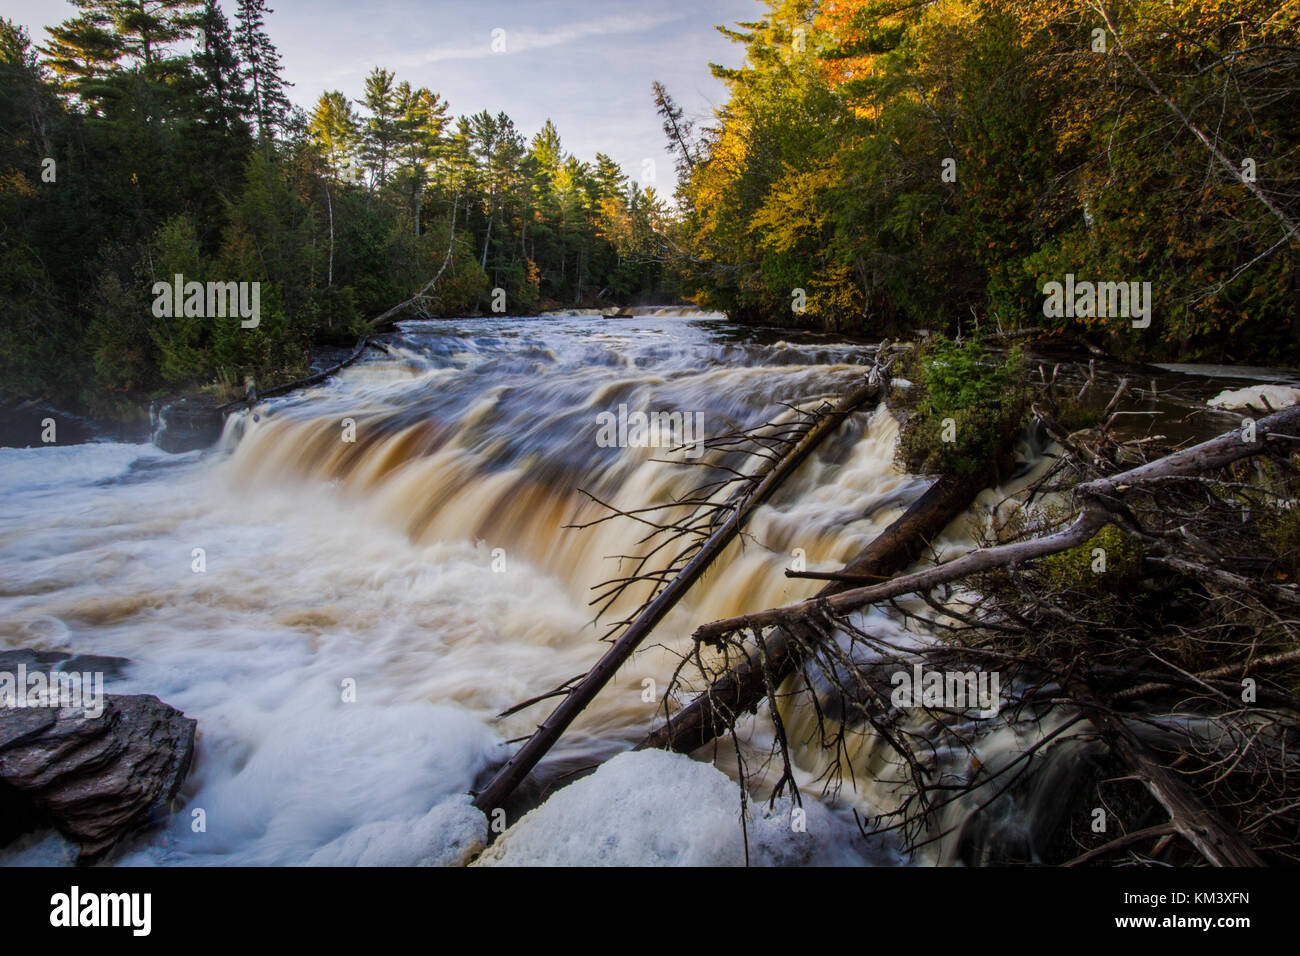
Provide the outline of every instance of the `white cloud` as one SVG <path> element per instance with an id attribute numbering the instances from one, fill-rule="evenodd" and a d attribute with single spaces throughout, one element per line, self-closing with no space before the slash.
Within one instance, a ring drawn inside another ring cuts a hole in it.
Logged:
<path id="1" fill-rule="evenodd" d="M 513 54 L 564 45 L 587 37 L 641 32 L 681 18 L 681 13 L 641 14 L 611 16 L 566 24 L 547 30 L 528 28 L 501 28 L 504 32 L 504 54 Z M 499 54 L 492 49 L 492 38 L 490 33 L 481 44 L 437 48 L 419 57 L 417 62 L 430 63 L 460 59 L 478 59 Z"/>

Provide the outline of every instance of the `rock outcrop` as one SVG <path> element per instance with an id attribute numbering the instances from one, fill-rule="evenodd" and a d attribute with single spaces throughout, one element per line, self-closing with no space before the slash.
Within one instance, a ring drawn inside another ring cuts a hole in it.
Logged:
<path id="1" fill-rule="evenodd" d="M 209 400 L 197 397 L 187 397 L 165 405 L 158 409 L 151 409 L 151 418 L 154 424 L 153 443 L 162 450 L 171 453 L 181 453 L 210 447 L 220 439 L 224 424 L 224 413 Z"/>
<path id="2" fill-rule="evenodd" d="M 0 845 L 40 825 L 52 826 L 81 846 L 80 863 L 102 859 L 122 838 L 166 812 L 166 804 L 176 795 L 189 769 L 193 755 L 197 722 L 152 695 L 104 695 L 99 715 L 81 706 L 0 706 Z"/>

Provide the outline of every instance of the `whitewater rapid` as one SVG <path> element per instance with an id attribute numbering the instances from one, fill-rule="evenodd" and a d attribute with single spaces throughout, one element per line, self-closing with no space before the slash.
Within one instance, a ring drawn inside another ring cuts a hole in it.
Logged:
<path id="1" fill-rule="evenodd" d="M 665 448 L 600 448 L 594 439 L 598 414 L 622 405 L 700 413 L 710 435 L 788 413 L 785 402 L 812 408 L 863 378 L 871 350 L 831 339 L 761 340 L 710 317 L 653 315 L 611 322 L 587 317 L 410 322 L 379 352 L 318 388 L 259 406 L 231 421 L 218 448 L 171 456 L 151 446 L 110 443 L 0 450 L 0 648 L 26 647 L 125 657 L 133 663 L 109 692 L 154 694 L 198 720 L 196 762 L 170 817 L 117 858 L 123 864 L 464 863 L 482 844 L 486 825 L 466 794 L 546 712 L 548 702 L 501 721 L 495 714 L 584 672 L 603 650 L 589 588 L 617 574 L 615 555 L 634 553 L 643 530 L 625 520 L 569 529 L 602 513 L 579 489 L 628 508 L 669 499 L 700 482 L 699 471 L 663 462 Z M 539 770 L 538 802 L 575 771 L 622 752 L 656 722 L 657 704 L 643 699 L 647 679 L 662 692 L 697 623 L 808 597 L 819 585 L 783 576 L 797 556 L 812 570 L 837 568 L 899 514 L 922 485 L 893 466 L 894 419 L 878 408 L 855 416 L 801 471 L 796 481 L 755 514 L 745 540 L 733 546 L 602 694 Z M 483 862 L 744 862 L 734 772 L 724 751 L 715 768 L 668 754 L 632 754 L 579 781 L 485 855 Z M 897 862 L 888 849 L 863 843 L 851 818 L 857 797 L 822 807 L 812 763 L 803 772 L 812 835 L 793 833 L 776 810 L 753 811 L 749 835 L 754 862 Z M 69 862 L 76 849 L 47 831 L 0 852 L 6 862 Z M 758 749 L 769 731 L 760 717 L 750 728 Z"/>

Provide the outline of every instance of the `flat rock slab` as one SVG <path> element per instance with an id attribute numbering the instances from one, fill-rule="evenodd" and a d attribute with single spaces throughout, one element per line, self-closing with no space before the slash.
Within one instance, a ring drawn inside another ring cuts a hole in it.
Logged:
<path id="1" fill-rule="evenodd" d="M 39 823 L 47 823 L 81 846 L 80 863 L 96 861 L 132 831 L 146 825 L 176 795 L 191 765 L 197 722 L 152 695 L 104 695 L 104 712 L 97 717 L 88 716 L 83 708 L 0 708 L 0 843 Z"/>

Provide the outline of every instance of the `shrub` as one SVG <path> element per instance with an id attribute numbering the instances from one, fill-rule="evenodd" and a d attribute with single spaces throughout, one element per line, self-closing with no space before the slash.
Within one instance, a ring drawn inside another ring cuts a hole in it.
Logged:
<path id="1" fill-rule="evenodd" d="M 915 354 L 906 371 L 924 394 L 899 435 L 898 461 L 910 472 L 969 475 L 991 468 L 1000 473 L 1005 467 L 1009 440 L 1023 425 L 1029 396 L 1023 378 L 1023 355 L 1015 349 L 1002 356 L 991 355 L 978 343 L 958 343 L 936 335 Z"/>

